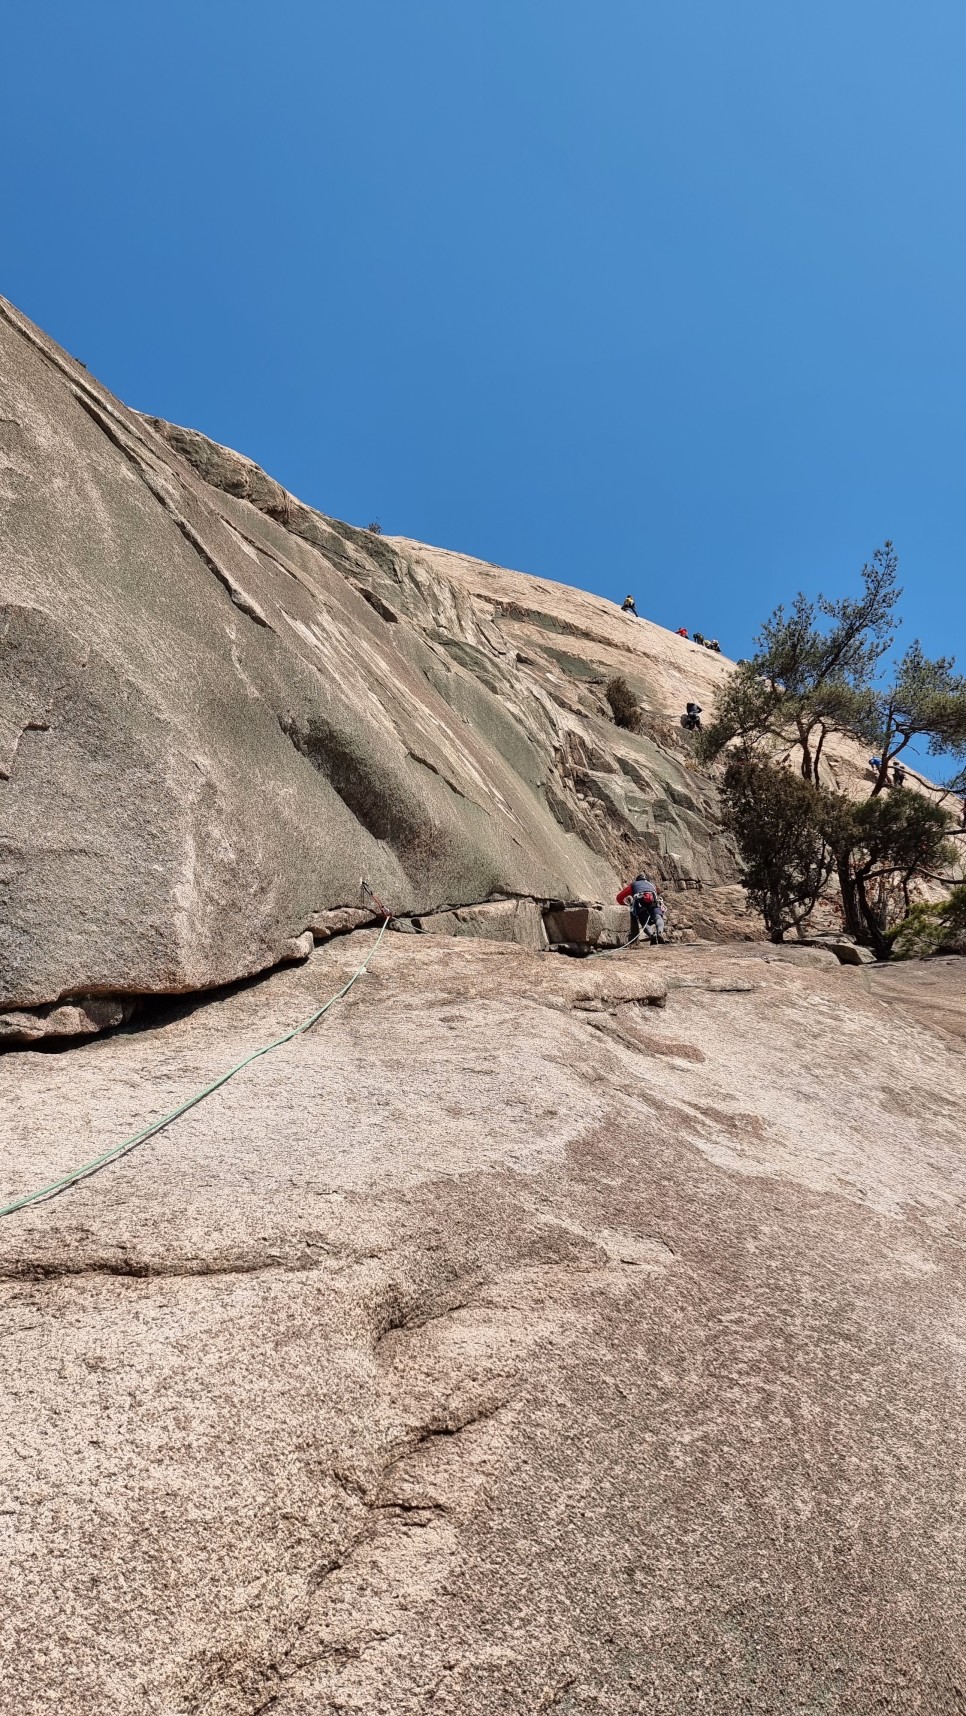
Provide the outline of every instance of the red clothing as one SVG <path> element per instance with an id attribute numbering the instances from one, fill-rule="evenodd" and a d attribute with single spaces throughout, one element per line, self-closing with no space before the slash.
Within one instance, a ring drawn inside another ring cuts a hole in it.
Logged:
<path id="1" fill-rule="evenodd" d="M 686 628 L 683 627 L 678 629 L 677 635 L 678 635 L 686 639 L 688 638 L 688 632 Z"/>

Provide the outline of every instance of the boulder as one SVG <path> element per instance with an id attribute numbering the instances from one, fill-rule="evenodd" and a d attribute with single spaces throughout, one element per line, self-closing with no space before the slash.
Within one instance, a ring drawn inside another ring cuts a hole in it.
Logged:
<path id="1" fill-rule="evenodd" d="M 597 945 L 603 925 L 602 907 L 586 904 L 549 909 L 544 913 L 543 920 L 547 937 L 551 945 L 570 944 Z"/>
<path id="2" fill-rule="evenodd" d="M 315 946 L 315 938 L 312 930 L 308 929 L 299 936 L 291 938 L 283 945 L 280 955 L 281 962 L 299 962 L 308 958 Z"/>
<path id="3" fill-rule="evenodd" d="M 372 911 L 364 908 L 349 908 L 343 907 L 315 913 L 311 917 L 309 925 L 316 942 L 323 942 L 334 936 L 341 935 L 379 920 Z"/>
<path id="4" fill-rule="evenodd" d="M 563 907 L 555 905 L 544 912 L 544 926 L 551 946 L 582 947 L 617 947 L 628 939 L 629 917 L 627 909 L 619 906 L 583 904 Z"/>
<path id="5" fill-rule="evenodd" d="M 548 945 L 540 902 L 528 899 L 487 902 L 433 914 L 425 914 L 394 922 L 393 927 L 405 933 L 470 937 L 496 941 L 514 942 L 538 951 L 544 951 Z"/>
<path id="6" fill-rule="evenodd" d="M 817 969 L 834 968 L 840 963 L 835 953 L 827 948 L 778 944 L 771 946 L 764 957 L 767 962 L 778 962 L 794 964 Z"/>
<path id="7" fill-rule="evenodd" d="M 134 1010 L 135 1002 L 101 997 L 86 997 L 46 1008 L 9 1011 L 0 1015 L 0 1047 L 29 1045 L 44 1040 L 85 1036 L 118 1026 L 126 1021 Z"/>
<path id="8" fill-rule="evenodd" d="M 567 724 L 517 667 L 512 650 L 461 591 L 372 536 L 317 520 L 247 462 L 197 436 L 172 432 L 125 409 L 11 307 L 0 304 L 0 371 L 4 392 L 0 707 L 0 1008 L 36 1007 L 91 988 L 114 994 L 191 991 L 243 977 L 291 956 L 291 944 L 331 909 L 371 906 L 359 887 L 363 875 L 394 913 L 421 913 L 502 893 L 567 898 L 612 888 L 615 875 L 604 852 L 565 832 L 545 797 Z M 393 585 L 394 624 L 368 601 L 381 579 Z M 564 804 L 573 797 L 572 783 L 560 778 L 555 790 Z M 452 641 L 474 652 L 457 661 L 446 650 Z"/>
<path id="9" fill-rule="evenodd" d="M 875 954 L 869 949 L 849 941 L 842 940 L 824 944 L 835 956 L 840 964 L 855 966 L 876 963 Z"/>

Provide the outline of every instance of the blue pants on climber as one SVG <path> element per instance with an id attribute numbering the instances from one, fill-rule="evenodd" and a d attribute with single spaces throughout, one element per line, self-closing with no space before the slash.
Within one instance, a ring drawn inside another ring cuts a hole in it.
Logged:
<path id="1" fill-rule="evenodd" d="M 646 940 L 653 946 L 664 941 L 665 921 L 664 907 L 656 885 L 645 876 L 639 875 L 635 880 L 625 886 L 616 897 L 617 904 L 628 904 L 631 917 L 631 939 Z"/>

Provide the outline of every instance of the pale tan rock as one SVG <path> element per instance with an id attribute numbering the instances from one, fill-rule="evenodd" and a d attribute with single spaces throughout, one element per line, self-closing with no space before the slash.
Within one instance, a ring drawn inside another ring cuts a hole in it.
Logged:
<path id="1" fill-rule="evenodd" d="M 815 969 L 829 968 L 833 969 L 842 963 L 833 949 L 782 944 L 771 945 L 764 957 L 768 962 L 779 962 L 790 963 Z"/>
<path id="2" fill-rule="evenodd" d="M 120 1025 L 131 1016 L 135 1003 L 115 998 L 85 997 L 78 1000 L 52 1007 L 0 1014 L 0 1045 L 37 1042 L 49 1038 L 83 1036 Z"/>
<path id="3" fill-rule="evenodd" d="M 331 909 L 313 914 L 308 924 L 316 940 L 322 942 L 334 935 L 340 935 L 373 922 L 375 914 L 372 910 L 365 908 L 352 908 L 345 907 Z"/>
<path id="4" fill-rule="evenodd" d="M 403 932 L 436 935 L 466 936 L 498 941 L 509 941 L 536 950 L 545 950 L 548 946 L 540 901 L 528 899 L 490 901 L 433 914 L 421 914 L 413 918 L 397 920 L 392 927 Z"/>
<path id="5" fill-rule="evenodd" d="M 603 912 L 599 905 L 575 905 L 547 911 L 544 915 L 544 924 L 550 944 L 573 943 L 584 943 L 595 946 L 599 940 L 603 926 Z"/>
<path id="6" fill-rule="evenodd" d="M 387 935 L 368 973 L 321 1025 L 256 1062 L 174 1126 L 68 1194 L 0 1223 L 0 1541 L 11 1575 L 0 1583 L 0 1654 L 11 1663 L 16 1716 L 143 1716 L 146 1711 L 289 1716 L 340 1709 L 377 1716 L 521 1716 L 567 1708 L 656 1716 L 792 1709 L 953 1711 L 962 1655 L 966 1535 L 960 1506 L 966 1231 L 962 961 L 848 972 L 762 961 L 758 948 L 672 948 L 575 960 L 476 939 Z M 11 1053 L 0 1059 L 0 1196 L 14 1197 L 123 1138 L 313 1011 L 351 975 L 376 933 L 364 931 L 216 1001 L 167 1009 L 156 1024 L 57 1055 Z M 654 1009 L 652 980 L 672 973 L 691 982 Z"/>
<path id="7" fill-rule="evenodd" d="M 869 949 L 849 941 L 835 941 L 827 944 L 830 951 L 834 953 L 840 964 L 854 966 L 875 963 L 875 954 Z"/>
<path id="8" fill-rule="evenodd" d="M 299 936 L 291 938 L 282 946 L 280 958 L 284 962 L 298 962 L 307 959 L 314 949 L 315 939 L 312 929 L 308 929 Z"/>

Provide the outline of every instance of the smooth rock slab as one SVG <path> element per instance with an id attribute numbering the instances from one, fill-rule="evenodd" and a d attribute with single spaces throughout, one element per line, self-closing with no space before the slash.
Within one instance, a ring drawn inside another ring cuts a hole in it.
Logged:
<path id="1" fill-rule="evenodd" d="M 965 1392 L 964 1056 L 940 1024 L 963 990 L 951 966 L 869 972 L 870 993 L 831 972 L 702 948 L 574 961 L 475 939 L 387 935 L 366 977 L 317 1029 L 263 1058 L 156 1139 L 68 1194 L 0 1224 L 0 1542 L 10 1573 L 0 1588 L 0 1653 L 12 1666 L 16 1716 L 142 1716 L 148 1711 L 287 1716 L 341 1708 L 371 1716 L 528 1716 L 553 1708 L 652 1716 L 888 1708 L 955 1716 L 963 1674 L 966 1543 L 961 1447 Z M 368 931 L 221 999 L 61 1056 L 9 1053 L 0 1063 L 0 1197 L 41 1185 L 187 1096 L 334 994 L 375 938 Z M 652 981 L 667 970 L 699 982 L 652 1009 Z M 742 966 L 757 987 L 729 993 Z"/>

